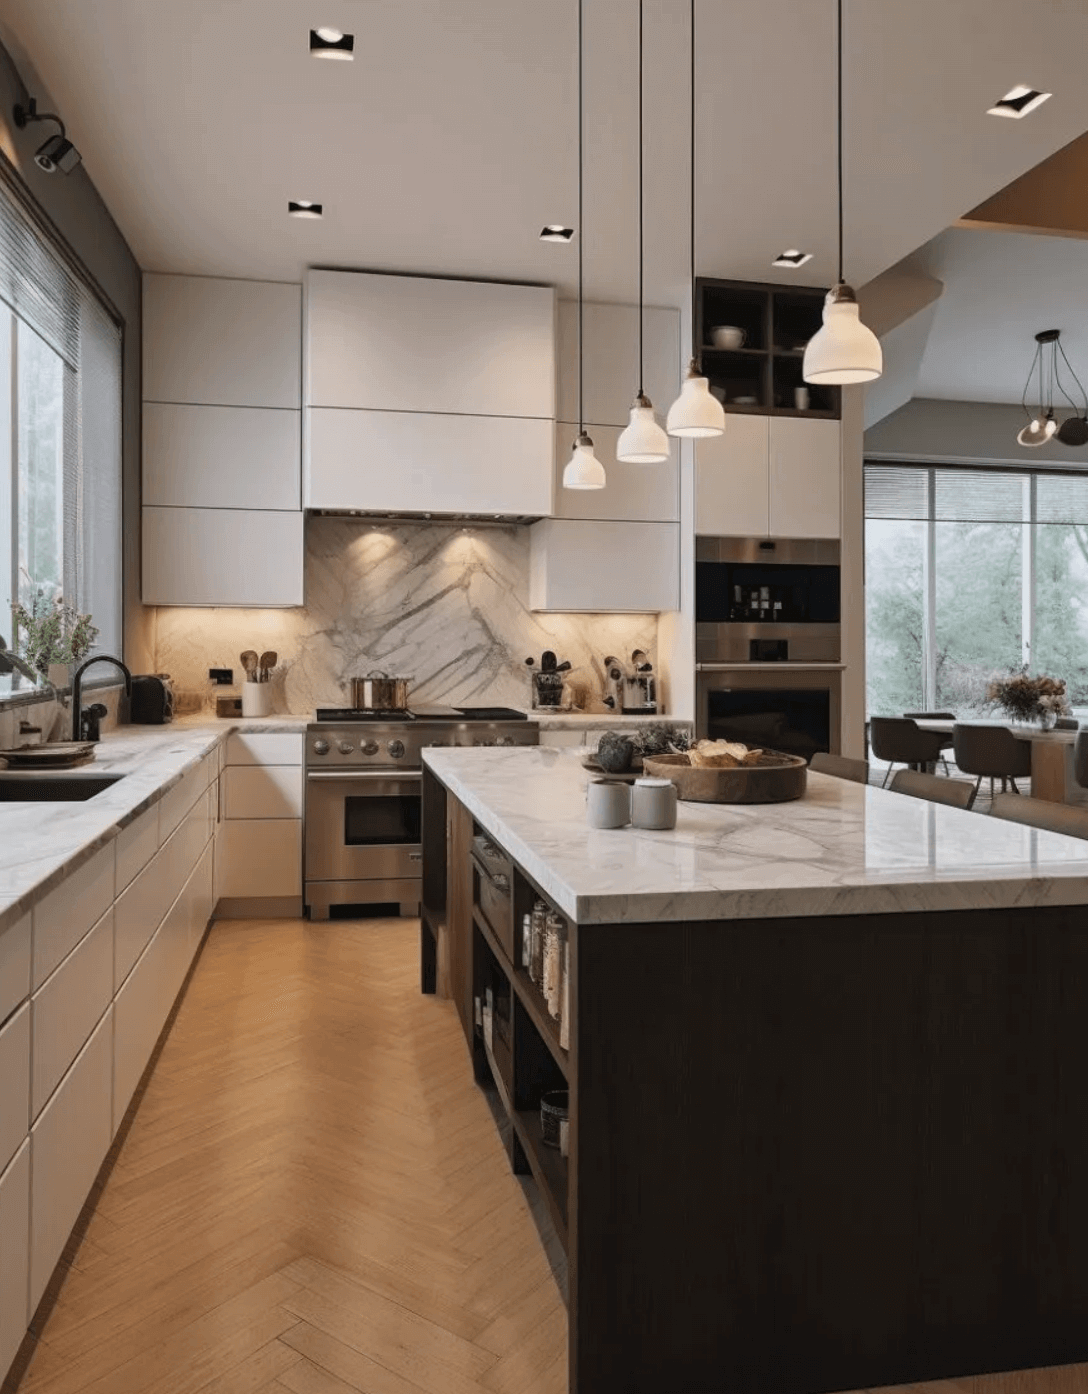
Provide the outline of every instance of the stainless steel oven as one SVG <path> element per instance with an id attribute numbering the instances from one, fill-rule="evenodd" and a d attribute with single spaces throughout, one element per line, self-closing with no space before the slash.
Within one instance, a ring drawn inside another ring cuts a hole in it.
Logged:
<path id="1" fill-rule="evenodd" d="M 342 769 L 336 770 L 306 770 L 305 858 L 307 882 L 319 883 L 329 903 L 398 902 L 403 913 L 413 914 L 418 901 L 421 860 L 421 770 Z"/>

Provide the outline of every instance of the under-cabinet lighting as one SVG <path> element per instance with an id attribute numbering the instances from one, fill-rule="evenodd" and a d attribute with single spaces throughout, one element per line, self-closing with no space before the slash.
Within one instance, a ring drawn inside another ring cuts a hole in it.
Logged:
<path id="1" fill-rule="evenodd" d="M 569 243 L 574 234 L 574 229 L 560 225 L 546 225 L 539 234 L 539 240 L 550 242 L 565 244 Z"/>
<path id="2" fill-rule="evenodd" d="M 308 200 L 290 200 L 288 204 L 288 212 L 290 216 L 298 218 L 319 219 L 323 216 L 323 204 Z"/>
<path id="3" fill-rule="evenodd" d="M 802 266 L 812 259 L 813 254 L 795 249 L 788 249 L 779 254 L 772 262 L 772 266 L 776 267 L 793 269 Z"/>
<path id="4" fill-rule="evenodd" d="M 309 50 L 312 57 L 344 61 L 352 61 L 354 57 L 354 35 L 345 33 L 337 29 L 329 27 L 321 27 L 309 30 Z"/>
<path id="5" fill-rule="evenodd" d="M 1002 97 L 995 105 L 988 109 L 988 114 L 1016 119 L 1020 119 L 1036 109 L 1053 95 L 1018 84 Z"/>

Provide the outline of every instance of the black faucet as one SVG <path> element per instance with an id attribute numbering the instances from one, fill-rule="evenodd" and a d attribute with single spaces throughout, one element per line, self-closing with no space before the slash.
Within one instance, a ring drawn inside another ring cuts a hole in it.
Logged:
<path id="1" fill-rule="evenodd" d="M 82 674 L 93 664 L 104 662 L 111 663 L 121 670 L 124 677 L 126 696 L 131 697 L 131 672 L 120 659 L 106 655 L 99 655 L 88 659 L 77 669 L 72 681 L 72 739 L 77 742 L 83 739 L 98 740 L 98 722 L 102 713 L 97 713 L 90 707 L 85 713 L 81 707 Z M 86 726 L 87 736 L 83 735 Z"/>

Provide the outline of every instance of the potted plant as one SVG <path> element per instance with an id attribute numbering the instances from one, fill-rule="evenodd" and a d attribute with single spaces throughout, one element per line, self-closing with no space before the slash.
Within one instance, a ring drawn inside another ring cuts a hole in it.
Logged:
<path id="1" fill-rule="evenodd" d="M 67 604 L 59 592 L 50 596 L 45 587 L 38 587 L 33 594 L 29 607 L 19 601 L 12 606 L 15 629 L 15 647 L 33 668 L 56 687 L 66 687 L 70 679 L 70 666 L 82 662 L 90 653 L 99 630 L 93 623 L 92 617 Z"/>
<path id="2" fill-rule="evenodd" d="M 1025 669 L 1008 676 L 994 679 L 987 688 L 987 698 L 1015 720 L 1039 725 L 1043 729 L 1053 729 L 1059 716 L 1068 714 L 1071 709 L 1066 698 L 1066 682 L 1046 676 L 1029 677 Z"/>

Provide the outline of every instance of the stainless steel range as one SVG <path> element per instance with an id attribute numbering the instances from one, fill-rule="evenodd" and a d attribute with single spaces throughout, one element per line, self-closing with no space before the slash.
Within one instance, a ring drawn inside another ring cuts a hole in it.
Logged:
<path id="1" fill-rule="evenodd" d="M 523 713 L 506 708 L 418 706 L 402 713 L 347 709 L 320 709 L 307 729 L 305 750 L 304 897 L 312 919 L 327 919 L 332 905 L 397 904 L 403 916 L 420 913 L 422 749 L 427 746 L 518 746 L 539 744 L 539 727 Z"/>

